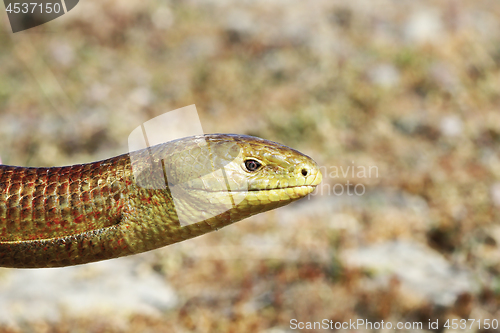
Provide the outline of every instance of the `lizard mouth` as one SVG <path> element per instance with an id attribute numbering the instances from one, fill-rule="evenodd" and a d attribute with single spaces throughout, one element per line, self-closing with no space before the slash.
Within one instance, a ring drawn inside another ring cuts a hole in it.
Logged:
<path id="1" fill-rule="evenodd" d="M 279 194 L 283 193 L 292 194 L 298 194 L 304 196 L 314 191 L 317 185 L 298 185 L 296 186 L 292 186 L 279 188 L 265 189 L 248 189 L 244 190 L 240 189 L 233 190 L 229 189 L 227 191 L 221 190 L 211 190 L 195 188 L 187 188 L 186 191 L 194 191 L 204 193 L 204 195 L 228 194 L 230 193 L 239 194 L 245 193 L 252 194 L 260 194 L 263 198 L 267 193 L 270 197 L 273 193 Z"/>

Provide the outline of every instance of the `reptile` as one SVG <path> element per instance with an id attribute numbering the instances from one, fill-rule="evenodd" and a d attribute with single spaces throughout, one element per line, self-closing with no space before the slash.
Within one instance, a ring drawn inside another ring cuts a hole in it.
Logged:
<path id="1" fill-rule="evenodd" d="M 318 166 L 311 158 L 293 149 L 278 143 L 250 136 L 231 134 L 211 134 L 184 138 L 92 163 L 60 167 L 23 167 L 0 165 L 0 267 L 29 268 L 59 267 L 82 264 L 144 252 L 185 240 L 213 231 L 250 216 L 286 205 L 311 193 L 323 178 Z"/>

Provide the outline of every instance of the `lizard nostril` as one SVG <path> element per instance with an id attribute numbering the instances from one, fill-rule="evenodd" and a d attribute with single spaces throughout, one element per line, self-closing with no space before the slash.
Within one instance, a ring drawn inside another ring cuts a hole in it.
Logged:
<path id="1" fill-rule="evenodd" d="M 308 170 L 304 168 L 301 172 L 304 177 L 306 177 L 308 174 Z"/>

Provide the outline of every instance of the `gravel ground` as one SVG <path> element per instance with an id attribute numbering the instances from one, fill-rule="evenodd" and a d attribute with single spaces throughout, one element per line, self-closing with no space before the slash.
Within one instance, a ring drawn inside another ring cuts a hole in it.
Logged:
<path id="1" fill-rule="evenodd" d="M 162 113 L 195 103 L 204 132 L 249 134 L 284 143 L 310 155 L 322 166 L 324 181 L 316 193 L 298 203 L 254 217 L 202 237 L 137 256 L 79 267 L 32 270 L 0 269 L 0 332 L 319 332 L 327 329 L 293 329 L 291 322 L 331 321 L 333 325 L 351 321 L 423 323 L 422 329 L 339 328 L 337 332 L 496 332 L 485 329 L 483 319 L 500 319 L 500 212 L 500 5 L 497 1 L 293 0 L 189 0 L 185 1 L 85 0 L 62 17 L 28 31 L 12 34 L 5 14 L 0 14 L 0 157 L 3 164 L 30 166 L 53 166 L 88 162 L 127 152 L 127 137 L 135 127 Z M 447 319 L 469 319 L 467 330 L 445 329 Z M 428 327 L 438 319 L 439 329 Z"/>

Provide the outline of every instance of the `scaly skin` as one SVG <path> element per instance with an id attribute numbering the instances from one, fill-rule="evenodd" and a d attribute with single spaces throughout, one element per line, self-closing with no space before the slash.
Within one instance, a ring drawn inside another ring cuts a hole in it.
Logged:
<path id="1" fill-rule="evenodd" d="M 313 160 L 297 151 L 280 144 L 249 136 L 214 134 L 177 140 L 143 150 L 88 164 L 48 168 L 32 168 L 0 166 L 0 266 L 26 268 L 56 267 L 81 264 L 144 252 L 201 235 L 255 214 L 279 207 L 306 196 L 321 182 L 321 173 Z M 255 172 L 246 171 L 244 161 L 249 158 L 259 161 L 263 166 Z M 160 179 L 150 170 L 160 170 Z M 212 172 L 223 166 L 225 171 Z"/>

